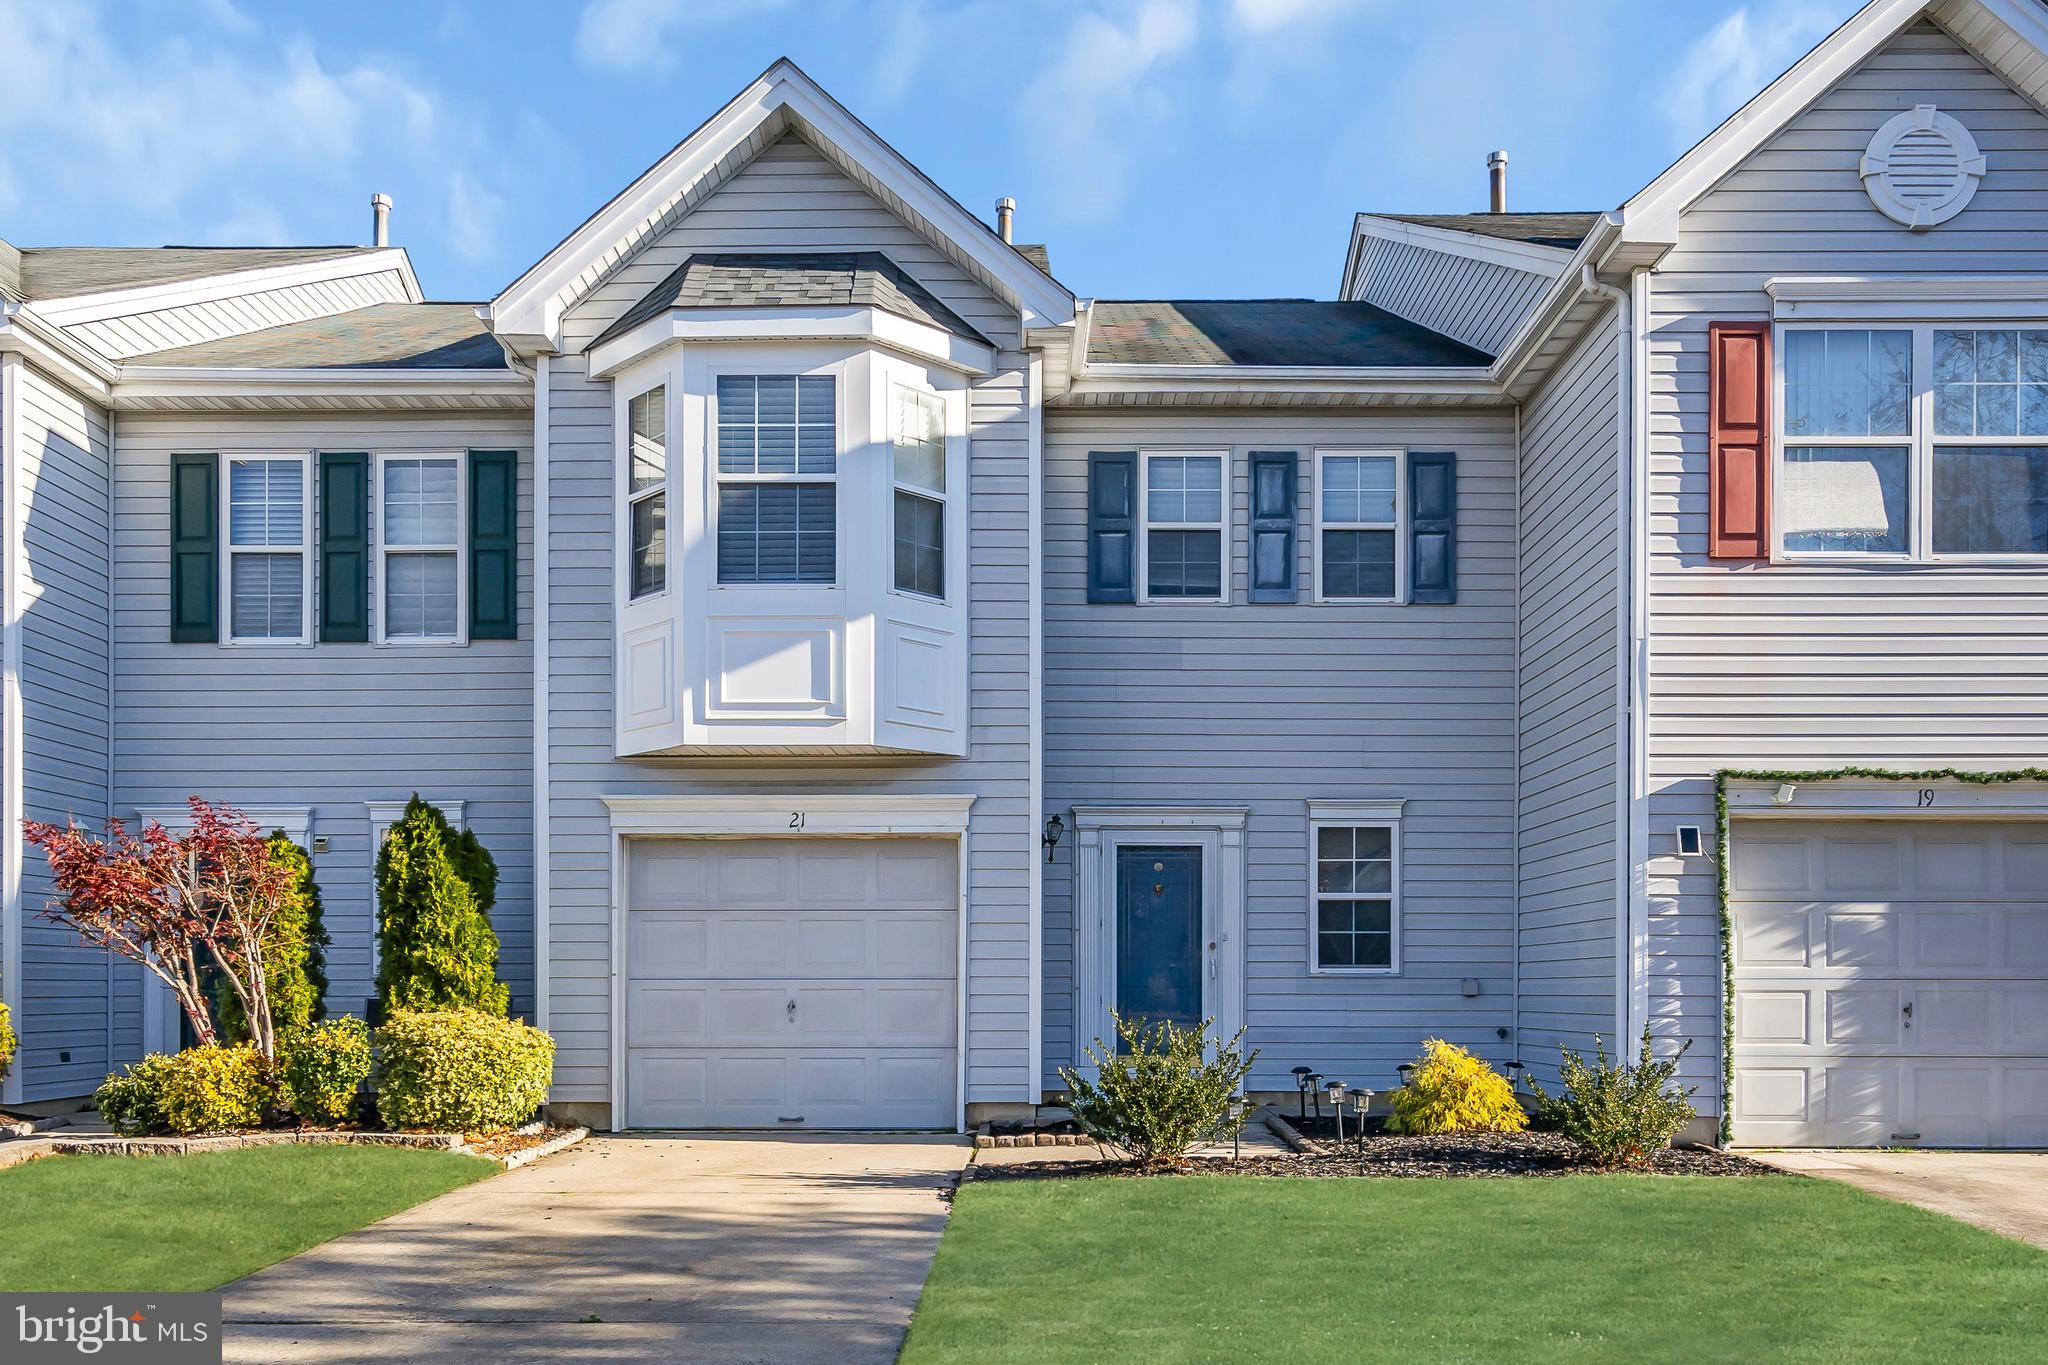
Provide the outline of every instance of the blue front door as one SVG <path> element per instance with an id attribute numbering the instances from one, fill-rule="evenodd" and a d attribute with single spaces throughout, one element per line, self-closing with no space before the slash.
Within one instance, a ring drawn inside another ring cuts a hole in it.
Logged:
<path id="1" fill-rule="evenodd" d="M 1202 848 L 1188 846 L 1121 845 L 1117 850 L 1116 1010 L 1122 1017 L 1148 1025 L 1165 1019 L 1180 1027 L 1195 1028 L 1202 1022 Z"/>

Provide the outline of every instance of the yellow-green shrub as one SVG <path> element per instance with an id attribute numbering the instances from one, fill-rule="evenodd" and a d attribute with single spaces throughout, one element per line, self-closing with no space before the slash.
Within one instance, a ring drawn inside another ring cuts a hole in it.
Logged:
<path id="1" fill-rule="evenodd" d="M 95 1102 L 104 1119 L 119 1132 L 131 1136 L 162 1132 L 194 1134 L 260 1126 L 273 1097 L 264 1059 L 253 1046 L 202 1046 L 174 1054 L 150 1054 L 120 1074 L 110 1075 L 95 1094 Z"/>
<path id="2" fill-rule="evenodd" d="M 1465 1132 L 1515 1132 L 1527 1128 L 1527 1117 L 1509 1082 L 1478 1057 L 1440 1039 L 1427 1039 L 1409 1084 L 1392 1093 L 1393 1114 L 1387 1126 L 1391 1132 L 1419 1135 Z"/>
<path id="3" fill-rule="evenodd" d="M 502 1130 L 531 1118 L 544 1101 L 551 1081 L 554 1040 L 547 1034 L 517 1021 L 475 1010 L 397 1011 L 376 1031 L 374 1044 L 378 1113 L 394 1129 L 476 1133 Z"/>
<path id="4" fill-rule="evenodd" d="M 18 1042 L 17 1036 L 11 1025 L 10 1011 L 4 1002 L 0 1002 L 0 1076 L 4 1076 L 15 1055 Z"/>
<path id="5" fill-rule="evenodd" d="M 371 1068 L 370 1034 L 366 1023 L 352 1016 L 344 1017 L 284 1033 L 279 1042 L 279 1091 L 284 1107 L 302 1118 L 317 1123 L 340 1123 L 354 1116 L 358 1089 L 368 1078 Z"/>

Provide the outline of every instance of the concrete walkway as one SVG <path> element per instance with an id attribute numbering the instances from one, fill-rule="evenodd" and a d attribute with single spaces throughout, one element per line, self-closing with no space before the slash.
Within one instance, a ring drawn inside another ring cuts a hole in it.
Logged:
<path id="1" fill-rule="evenodd" d="M 1748 1156 L 1787 1171 L 1839 1181 L 1867 1191 L 1954 1217 L 1998 1233 L 2048 1250 L 2048 1153 L 1914 1150 L 1789 1150 L 1744 1152 Z"/>
<path id="2" fill-rule="evenodd" d="M 248 1277 L 225 1290 L 225 1359 L 243 1362 L 574 1362 L 823 1362 L 846 1365 L 894 1361 L 944 1226 L 946 1196 L 971 1152 L 966 1139 L 940 1136 L 657 1135 L 593 1139 L 556 1157 L 471 1185 Z"/>

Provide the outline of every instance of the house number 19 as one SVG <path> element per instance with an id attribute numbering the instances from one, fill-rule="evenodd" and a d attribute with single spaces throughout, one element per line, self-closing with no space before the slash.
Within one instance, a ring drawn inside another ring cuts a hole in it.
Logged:
<path id="1" fill-rule="evenodd" d="M 1918 789 L 1916 796 L 1916 805 L 1922 808 L 1934 806 L 1936 799 L 1936 789 L 1928 788 Z"/>
<path id="2" fill-rule="evenodd" d="M 806 819 L 805 813 L 801 811 L 791 812 L 788 828 L 792 830 L 800 830 L 804 828 Z"/>

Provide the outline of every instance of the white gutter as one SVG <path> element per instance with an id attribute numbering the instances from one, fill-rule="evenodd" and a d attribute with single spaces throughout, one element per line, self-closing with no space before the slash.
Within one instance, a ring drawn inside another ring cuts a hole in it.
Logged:
<path id="1" fill-rule="evenodd" d="M 354 368 L 257 368 L 130 365 L 122 367 L 111 391 L 113 406 L 131 406 L 153 399 L 284 397 L 337 398 L 489 397 L 498 400 L 525 392 L 530 381 L 510 369 L 413 369 L 370 367 Z"/>
<path id="2" fill-rule="evenodd" d="M 1631 488 L 1632 381 L 1632 310 L 1629 292 L 1599 281 L 1590 262 L 1581 266 L 1580 285 L 1586 292 L 1606 300 L 1613 308 L 1616 357 L 1615 522 L 1616 659 L 1622 663 L 1616 670 L 1614 733 L 1619 761 L 1614 781 L 1613 810 L 1615 837 L 1613 892 L 1615 935 L 1615 998 L 1617 1054 L 1634 1061 L 1636 1048 L 1629 1030 L 1632 951 L 1627 926 L 1632 918 L 1634 863 L 1628 831 L 1632 824 L 1632 670 L 1629 643 L 1633 611 L 1633 498 Z"/>
<path id="3" fill-rule="evenodd" d="M 533 447 L 535 503 L 533 547 L 533 813 L 535 832 L 533 890 L 535 1025 L 545 1032 L 550 1021 L 550 903 L 551 881 L 549 828 L 550 754 L 549 532 L 550 473 L 550 356 L 544 352 L 535 358 Z"/>

